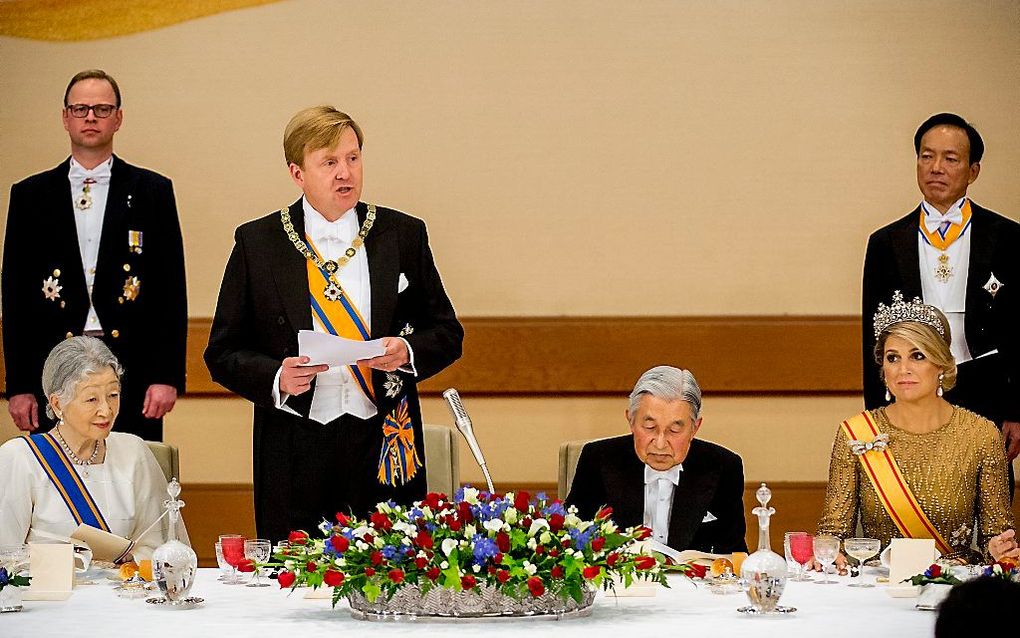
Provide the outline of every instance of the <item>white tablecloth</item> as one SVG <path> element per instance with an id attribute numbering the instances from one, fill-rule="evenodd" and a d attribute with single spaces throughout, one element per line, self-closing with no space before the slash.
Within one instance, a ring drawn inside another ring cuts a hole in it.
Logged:
<path id="1" fill-rule="evenodd" d="M 936 614 L 914 610 L 915 598 L 890 598 L 883 586 L 867 589 L 846 587 L 849 579 L 843 576 L 836 585 L 789 582 L 780 604 L 798 607 L 798 611 L 788 616 L 748 617 L 734 611 L 747 603 L 745 594 L 719 595 L 710 593 L 704 585 L 693 587 L 684 577 L 670 576 L 671 589 L 658 589 L 655 597 L 613 597 L 600 593 L 591 616 L 557 621 L 542 619 L 458 620 L 447 623 L 370 622 L 353 620 L 345 600 L 332 610 L 329 600 L 303 598 L 303 589 L 291 594 L 278 588 L 274 580 L 272 587 L 254 588 L 218 583 L 218 570 L 201 569 L 191 594 L 206 599 L 203 605 L 193 610 L 176 610 L 157 607 L 140 600 L 117 599 L 112 582 L 77 587 L 70 599 L 60 602 L 26 601 L 24 612 L 0 615 L 0 635 L 17 637 L 93 635 L 97 636 L 193 637 L 338 636 L 350 631 L 376 636 L 456 634 L 492 638 L 528 631 L 544 636 L 557 632 L 558 638 L 604 636 L 627 638 L 638 636 L 705 636 L 746 637 L 781 636 L 876 638 L 882 636 L 931 638 Z"/>

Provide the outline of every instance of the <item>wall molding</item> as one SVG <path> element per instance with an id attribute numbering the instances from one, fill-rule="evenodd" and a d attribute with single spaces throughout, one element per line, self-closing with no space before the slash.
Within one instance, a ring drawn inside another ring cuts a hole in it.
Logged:
<path id="1" fill-rule="evenodd" d="M 679 365 L 694 370 L 706 394 L 741 395 L 770 394 L 849 394 L 861 392 L 860 318 L 855 316 L 704 316 L 692 317 L 462 317 L 465 329 L 464 356 L 451 367 L 419 385 L 423 395 L 438 395 L 444 388 L 455 387 L 463 394 L 497 396 L 618 395 L 629 392 L 635 379 L 647 368 L 659 364 Z M 189 319 L 187 366 L 189 396 L 231 396 L 211 379 L 202 357 L 210 332 L 211 318 Z"/>

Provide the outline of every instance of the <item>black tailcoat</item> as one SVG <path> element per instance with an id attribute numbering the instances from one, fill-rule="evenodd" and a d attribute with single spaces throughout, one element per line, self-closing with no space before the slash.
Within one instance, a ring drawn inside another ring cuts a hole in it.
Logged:
<path id="1" fill-rule="evenodd" d="M 185 389 L 187 306 L 183 244 L 172 184 L 167 178 L 114 157 L 91 299 L 104 331 L 103 339 L 124 367 L 121 409 L 114 428 L 151 440 L 162 440 L 162 420 L 146 419 L 140 415 L 145 393 L 150 384 L 172 385 L 182 395 Z M 2 272 L 3 328 L 7 396 L 36 393 L 45 430 L 53 424 L 45 416 L 45 401 L 41 389 L 41 368 L 51 348 L 70 335 L 82 335 L 89 309 L 89 297 L 80 252 L 68 173 L 69 159 L 53 169 L 29 177 L 11 187 Z M 43 282 L 52 277 L 60 285 L 59 298 L 47 299 L 43 292 Z M 129 231 L 141 232 L 141 253 L 131 249 Z M 139 281 L 136 298 L 125 295 L 125 286 L 133 276 Z"/>
<path id="2" fill-rule="evenodd" d="M 690 549 L 715 553 L 746 551 L 745 531 L 746 527 L 743 511 L 743 477 L 742 462 L 739 456 L 723 447 L 710 442 L 694 439 L 680 473 L 679 483 L 674 490 L 667 545 L 679 551 Z M 601 506 L 608 505 L 613 508 L 613 520 L 622 528 L 644 524 L 644 465 L 636 455 L 631 434 L 587 443 L 582 450 L 566 504 L 577 506 L 582 519 L 591 519 Z M 713 521 L 702 522 L 708 512 L 717 518 Z"/>

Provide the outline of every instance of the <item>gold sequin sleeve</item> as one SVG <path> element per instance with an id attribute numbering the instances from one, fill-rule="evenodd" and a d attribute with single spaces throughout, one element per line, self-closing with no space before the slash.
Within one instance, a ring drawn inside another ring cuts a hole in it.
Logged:
<path id="1" fill-rule="evenodd" d="M 998 430 L 992 422 L 978 417 L 973 427 L 976 436 L 979 440 L 978 451 L 978 464 L 977 508 L 978 547 L 990 558 L 987 554 L 988 543 L 991 538 L 1009 529 L 1014 528 L 1014 518 L 1009 503 L 1007 469 L 1007 463 L 1001 438 Z"/>
<path id="2" fill-rule="evenodd" d="M 859 462 L 852 454 L 846 434 L 842 427 L 838 426 L 830 458 L 828 482 L 822 515 L 817 527 L 817 534 L 831 534 L 842 539 L 854 536 L 857 521 L 859 480 L 857 468 Z"/>

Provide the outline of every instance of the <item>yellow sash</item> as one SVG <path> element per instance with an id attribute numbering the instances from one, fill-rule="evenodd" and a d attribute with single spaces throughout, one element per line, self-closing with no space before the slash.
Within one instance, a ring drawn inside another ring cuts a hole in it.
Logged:
<path id="1" fill-rule="evenodd" d="M 318 267 L 311 259 L 306 260 L 311 305 L 314 321 L 328 333 L 350 339 L 367 341 L 371 338 L 370 330 L 354 303 L 343 290 L 337 277 Z M 391 414 L 385 416 L 383 422 L 383 443 L 379 458 L 377 478 L 380 483 L 393 486 L 405 483 L 414 477 L 422 464 L 415 447 L 415 436 L 407 400 L 405 395 Z M 368 399 L 377 405 L 371 380 L 371 368 L 362 364 L 353 364 L 346 367 Z M 334 302 L 326 298 L 325 289 L 332 282 L 340 291 L 340 297 Z M 322 261 L 321 256 L 310 238 L 306 237 L 307 246 Z"/>
<path id="2" fill-rule="evenodd" d="M 926 214 L 923 206 L 921 207 L 919 225 L 919 230 L 926 241 L 935 248 L 941 251 L 946 251 L 951 244 L 961 237 L 966 230 L 970 222 L 972 214 L 971 205 L 969 199 L 967 199 L 961 209 L 962 219 L 961 224 L 951 224 L 943 237 L 938 228 L 935 232 L 929 232 L 925 224 L 925 220 Z"/>
<path id="3" fill-rule="evenodd" d="M 862 469 L 871 482 L 879 499 L 901 534 L 907 538 L 933 538 L 939 551 L 945 555 L 952 551 L 949 545 L 943 538 L 924 512 L 902 474 L 890 449 L 886 447 L 883 451 L 869 450 L 859 456 Z M 873 421 L 870 413 L 864 412 L 843 422 L 842 426 L 849 440 L 872 441 L 881 433 Z"/>

